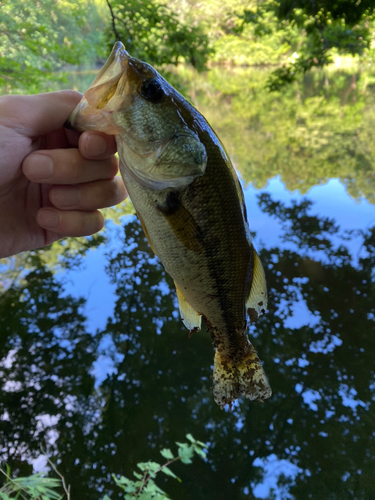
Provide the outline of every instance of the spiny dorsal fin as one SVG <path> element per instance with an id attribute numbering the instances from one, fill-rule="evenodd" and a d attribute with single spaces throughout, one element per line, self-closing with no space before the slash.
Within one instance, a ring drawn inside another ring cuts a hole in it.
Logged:
<path id="1" fill-rule="evenodd" d="M 186 300 L 184 296 L 180 290 L 177 284 L 175 283 L 180 313 L 184 325 L 191 331 L 189 332 L 198 331 L 201 329 L 201 322 L 202 318 L 200 314 L 198 314 L 195 310 Z"/>
<path id="2" fill-rule="evenodd" d="M 253 252 L 254 258 L 253 273 L 253 277 L 251 289 L 248 298 L 246 302 L 246 308 L 250 317 L 250 322 L 252 323 L 257 320 L 258 316 L 264 314 L 267 308 L 267 303 L 268 299 L 267 294 L 267 288 L 265 274 L 261 261 L 257 253 L 254 248 Z"/>

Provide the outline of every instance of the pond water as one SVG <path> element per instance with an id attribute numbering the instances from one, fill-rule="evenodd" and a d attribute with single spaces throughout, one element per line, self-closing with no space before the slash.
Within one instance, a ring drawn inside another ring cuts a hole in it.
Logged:
<path id="1" fill-rule="evenodd" d="M 375 278 L 375 140 L 375 76 L 369 71 L 335 69 L 310 75 L 302 85 L 291 86 L 282 93 L 270 94 L 265 90 L 267 72 L 253 69 L 215 70 L 199 75 L 186 68 L 170 76 L 211 122 L 227 148 L 243 182 L 250 227 L 266 271 L 270 297 L 269 310 L 249 332 L 273 387 L 273 397 L 262 404 L 240 400 L 231 411 L 221 411 L 213 400 L 211 386 L 213 351 L 209 335 L 204 329 L 189 339 L 179 317 L 172 281 L 149 248 L 129 202 L 106 212 L 106 230 L 94 238 L 68 239 L 45 249 L 1 261 L 0 298 L 0 372 L 2 379 L 0 403 L 0 459 L 21 475 L 48 468 L 46 454 L 52 458 L 72 490 L 72 498 L 99 499 L 106 493 L 113 499 L 122 497 L 110 474 L 131 475 L 138 461 L 159 460 L 162 447 L 175 449 L 175 441 L 184 441 L 187 433 L 208 444 L 207 460 L 196 459 L 188 466 L 177 463 L 173 468 L 183 482 L 161 477 L 158 484 L 176 500 L 280 499 L 375 499 L 375 361 Z M 90 77 L 68 83 L 84 91 Z"/>

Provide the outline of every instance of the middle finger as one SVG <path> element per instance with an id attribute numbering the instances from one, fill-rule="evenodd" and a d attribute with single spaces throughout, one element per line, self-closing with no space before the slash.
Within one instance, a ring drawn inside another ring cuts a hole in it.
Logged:
<path id="1" fill-rule="evenodd" d="M 23 171 L 25 175 L 30 181 L 34 182 L 50 184 L 79 184 L 99 180 L 110 179 L 114 177 L 118 170 L 118 161 L 115 156 L 102 160 L 89 160 L 82 156 L 78 149 L 55 149 L 57 150 L 40 151 L 33 153 L 26 157 L 23 163 Z"/>
<path id="2" fill-rule="evenodd" d="M 53 186 L 48 194 L 51 202 L 56 208 L 64 210 L 82 210 L 89 211 L 116 205 L 121 202 L 126 198 L 127 194 L 124 184 L 121 177 L 118 176 L 110 180 L 104 180 L 73 186 Z"/>

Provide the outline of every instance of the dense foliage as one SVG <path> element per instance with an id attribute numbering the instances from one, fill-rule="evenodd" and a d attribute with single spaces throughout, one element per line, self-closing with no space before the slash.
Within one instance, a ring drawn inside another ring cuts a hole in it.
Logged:
<path id="1" fill-rule="evenodd" d="M 369 53 L 374 29 L 374 3 L 370 0 L 354 2 L 349 0 L 338 0 L 334 2 L 327 0 L 310 1 L 302 0 L 274 0 L 273 6 L 279 19 L 296 27 L 299 35 L 296 57 L 287 64 L 285 64 L 273 74 L 269 82 L 269 86 L 273 91 L 287 82 L 295 80 L 300 73 L 304 73 L 314 67 L 320 67 L 333 62 L 332 55 L 337 52 L 346 54 L 362 56 Z"/>
<path id="2" fill-rule="evenodd" d="M 203 3 L 196 0 L 132 0 L 125 2 L 118 0 L 73 1 L 69 0 L 49 0 L 42 2 L 2 0 L 0 4 L 0 84 L 5 92 L 35 91 L 52 88 L 48 81 L 57 77 L 53 72 L 67 64 L 95 64 L 108 54 L 113 42 L 121 39 L 133 55 L 158 66 L 170 63 L 187 62 L 202 70 L 207 63 L 239 65 L 276 66 L 268 81 L 268 89 L 279 90 L 285 83 L 293 81 L 312 68 L 327 65 L 337 53 L 357 56 L 368 63 L 373 60 L 374 7 L 369 0 L 354 3 L 346 0 L 339 0 L 333 3 L 323 0 L 313 2 L 301 0 L 295 2 L 290 0 L 209 0 Z"/>
<path id="3" fill-rule="evenodd" d="M 102 44 L 104 24 L 97 4 L 88 0 L 48 0 L 41 2 L 36 2 L 32 0 L 17 1 L 9 0 L 1 0 L 0 5 L 0 85 L 6 93 L 16 93 L 21 91 L 36 92 L 49 87 L 45 80 L 57 79 L 53 72 L 67 64 L 74 65 L 95 62 L 98 49 Z"/>
<path id="4" fill-rule="evenodd" d="M 134 480 L 123 476 L 118 477 L 113 474 L 113 479 L 116 484 L 124 493 L 123 498 L 127 500 L 167 500 L 171 498 L 156 484 L 155 479 L 160 477 L 162 473 L 181 482 L 180 478 L 170 469 L 170 465 L 178 461 L 184 464 L 191 464 L 193 457 L 197 455 L 204 459 L 206 458 L 206 444 L 198 441 L 189 433 L 185 436 L 189 441 L 184 443 L 177 442 L 177 453 L 175 457 L 169 448 L 164 448 L 159 452 L 166 461 L 162 464 L 154 461 L 141 462 L 137 464 L 137 471 L 133 471 Z M 0 500 L 70 500 L 70 485 L 66 484 L 65 479 L 58 470 L 53 462 L 49 460 L 49 464 L 59 478 L 52 478 L 40 473 L 33 474 L 27 477 L 12 478 L 9 465 L 5 471 L 0 468 L 0 473 L 5 477 L 5 483 L 0 489 Z M 108 495 L 104 495 L 103 500 L 111 500 Z M 65 493 L 60 494 L 57 489 Z"/>
<path id="5" fill-rule="evenodd" d="M 204 67 L 209 53 L 208 46 L 208 37 L 203 32 L 200 26 L 189 25 L 180 20 L 177 15 L 166 2 L 161 1 L 137 0 L 131 0 L 127 2 L 120 0 L 112 0 L 107 2 L 111 13 L 112 29 L 107 30 L 108 38 L 111 46 L 115 40 L 120 40 L 125 44 L 128 51 L 135 57 L 155 65 L 168 64 L 168 63 L 177 64 L 185 61 L 200 69 Z"/>
<path id="6" fill-rule="evenodd" d="M 283 88 L 281 92 L 271 93 L 265 87 L 271 71 L 252 68 L 237 68 L 224 72 L 219 68 L 213 68 L 206 76 L 187 71 L 179 73 L 179 80 L 188 82 L 185 91 L 190 95 L 194 103 L 214 127 L 226 147 L 243 179 L 259 188 L 266 186 L 268 180 L 279 175 L 289 191 L 298 190 L 304 194 L 313 186 L 324 183 L 331 178 L 339 178 L 345 185 L 350 195 L 358 200 L 364 195 L 371 203 L 375 203 L 375 152 L 373 134 L 375 124 L 374 73 L 370 71 L 338 70 L 315 72 L 305 76 L 304 85 L 296 84 Z"/>

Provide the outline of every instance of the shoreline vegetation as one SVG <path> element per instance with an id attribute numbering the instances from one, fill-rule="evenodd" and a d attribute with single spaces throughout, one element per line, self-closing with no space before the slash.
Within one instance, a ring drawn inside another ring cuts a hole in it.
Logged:
<path id="1" fill-rule="evenodd" d="M 348 9 L 345 0 L 335 2 L 335 12 L 329 0 L 315 0 L 316 10 L 311 12 L 302 0 L 296 0 L 289 6 L 289 0 L 208 0 L 202 4 L 195 0 L 130 0 L 123 6 L 121 0 L 47 0 L 38 6 L 31 0 L 24 0 L 21 6 L 14 0 L 1 0 L 2 16 L 0 23 L 0 93 L 32 93 L 71 88 L 84 92 L 102 65 L 116 39 L 121 39 L 131 54 L 153 65 L 204 114 L 222 139 L 244 181 L 259 188 L 264 187 L 268 179 L 280 175 L 287 189 L 302 192 L 333 177 L 340 179 L 351 196 L 358 200 L 364 197 L 371 203 L 375 203 L 375 150 L 372 136 L 375 101 L 371 90 L 375 85 L 375 42 L 375 10 L 364 0 L 353 10 Z"/>
<path id="2" fill-rule="evenodd" d="M 0 21 L 0 85 L 2 94 L 47 91 L 52 87 L 58 71 L 80 67 L 100 67 L 105 60 L 111 47 L 116 40 L 121 40 L 131 54 L 159 68 L 169 65 L 188 64 L 201 71 L 218 66 L 227 68 L 240 67 L 273 68 L 265 85 L 270 90 L 280 90 L 293 81 L 300 81 L 311 69 L 333 66 L 344 59 L 367 67 L 372 66 L 375 55 L 375 8 L 367 1 L 357 2 L 355 8 L 349 9 L 347 0 L 338 0 L 334 5 L 326 0 L 318 0 L 311 3 L 300 0 L 208 0 L 202 3 L 195 0 L 129 0 L 124 6 L 122 0 L 62 0 L 47 0 L 41 4 L 26 0 L 21 5 L 15 0 L 3 0 L 1 4 L 2 14 Z"/>
<path id="3" fill-rule="evenodd" d="M 324 184 L 331 178 L 338 178 L 345 187 L 349 195 L 359 201 L 364 198 L 370 203 L 375 203 L 375 145 L 372 132 L 375 128 L 375 68 L 362 69 L 360 64 L 351 66 L 346 59 L 345 65 L 332 66 L 308 72 L 301 83 L 297 81 L 277 92 L 269 92 L 265 85 L 273 68 L 236 67 L 223 69 L 219 66 L 212 66 L 209 71 L 198 72 L 190 66 L 166 66 L 161 74 L 196 106 L 218 133 L 246 185 L 250 183 L 258 189 L 264 188 L 269 179 L 280 175 L 286 189 L 306 194 L 312 186 Z M 96 75 L 94 70 L 70 72 L 64 87 L 84 92 Z M 60 83 L 55 90 L 62 88 Z"/>

